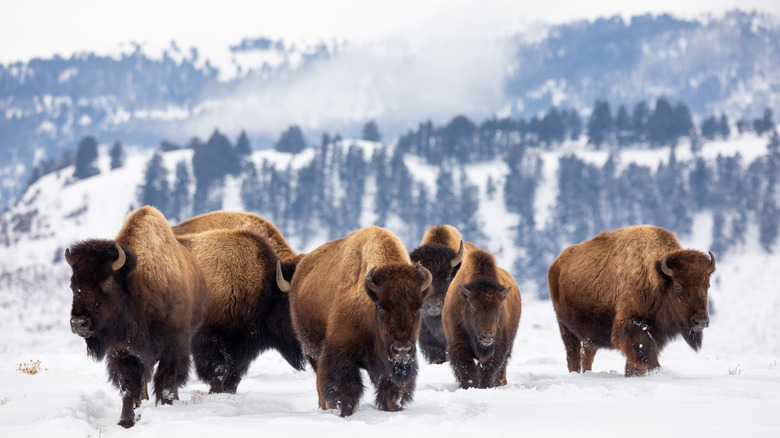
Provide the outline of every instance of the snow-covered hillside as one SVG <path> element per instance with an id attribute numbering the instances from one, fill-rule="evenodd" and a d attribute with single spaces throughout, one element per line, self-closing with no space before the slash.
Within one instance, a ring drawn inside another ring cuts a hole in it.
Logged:
<path id="1" fill-rule="evenodd" d="M 780 366 L 780 293 L 780 255 L 766 253 L 758 244 L 756 226 L 749 226 L 745 242 L 719 258 L 710 293 L 712 314 L 701 351 L 694 354 L 681 339 L 674 342 L 661 354 L 662 370 L 646 378 L 622 378 L 624 360 L 618 352 L 600 351 L 592 372 L 580 376 L 567 374 L 565 356 L 551 304 L 523 290 L 523 314 L 507 376 L 509 384 L 501 389 L 459 391 L 448 365 L 421 365 L 415 400 L 403 413 L 384 413 L 373 408 L 370 384 L 355 416 L 345 419 L 317 409 L 313 371 L 294 372 L 276 352 L 265 353 L 252 367 L 235 395 L 207 395 L 208 386 L 191 379 L 174 406 L 157 406 L 147 401 L 136 411 L 141 417 L 129 432 L 116 425 L 121 407 L 119 393 L 106 382 L 104 365 L 86 358 L 83 340 L 71 333 L 68 324 L 70 308 L 69 268 L 62 258 L 63 249 L 79 239 L 114 237 L 131 208 L 137 207 L 137 193 L 150 152 L 131 151 L 123 168 L 111 171 L 103 149 L 98 176 L 69 184 L 72 167 L 40 178 L 4 216 L 6 244 L 0 246 L 0 415 L 0 436 L 198 436 L 264 434 L 289 437 L 315 433 L 342 437 L 446 434 L 456 436 L 496 435 L 501 436 L 597 436 L 683 434 L 716 436 L 773 436 L 780 433 Z M 464 171 L 479 188 L 480 208 L 478 215 L 488 236 L 486 246 L 498 255 L 499 264 L 511 269 L 516 250 L 510 236 L 512 222 L 499 192 L 491 199 L 487 194 L 487 176 L 500 183 L 509 172 L 501 161 L 464 167 Z M 568 150 L 541 153 L 544 171 L 538 194 L 537 223 L 543 225 L 556 194 L 556 165 L 561 154 L 573 152 L 588 160 L 606 160 L 603 151 L 583 151 L 582 145 L 570 145 Z M 747 163 L 766 152 L 765 139 L 748 137 L 741 140 L 708 144 L 702 154 L 708 157 L 740 153 Z M 703 212 L 694 218 L 692 235 L 680 237 L 684 246 L 706 250 L 711 244 L 712 215 Z M 257 164 L 267 160 L 279 168 L 302 167 L 314 156 L 310 150 L 296 156 L 263 150 L 252 157 Z M 621 163 L 638 162 L 651 166 L 668 158 L 668 149 L 623 151 Z M 409 156 L 406 163 L 415 180 L 431 185 L 435 179 L 425 164 Z M 226 182 L 225 208 L 241 209 L 240 197 L 235 193 L 241 181 Z M 177 162 L 190 158 L 191 151 L 183 150 L 165 153 L 165 166 L 173 170 Z M 292 247 L 305 252 L 325 241 L 317 235 L 303 248 L 297 235 L 288 235 Z M 387 226 L 400 234 L 404 224 L 396 217 Z M 31 375 L 18 369 L 35 368 L 39 360 L 41 371 Z M 369 225 L 373 217 L 365 213 L 360 226 Z M 678 160 L 686 157 L 686 147 L 678 147 Z M 366 196 L 370 200 L 375 190 L 368 185 Z M 375 146 L 361 142 L 366 151 Z M 513 272 L 521 283 L 523 273 Z"/>

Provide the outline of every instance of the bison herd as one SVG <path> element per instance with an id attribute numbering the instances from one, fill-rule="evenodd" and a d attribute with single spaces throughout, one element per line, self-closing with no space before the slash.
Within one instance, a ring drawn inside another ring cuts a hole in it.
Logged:
<path id="1" fill-rule="evenodd" d="M 79 242 L 65 250 L 65 259 L 72 269 L 71 329 L 85 340 L 89 357 L 106 361 L 109 379 L 122 395 L 121 427 L 132 427 L 135 422 L 134 409 L 148 396 L 146 384 L 152 380 L 156 403 L 171 404 L 188 378 L 192 358 L 198 379 L 210 385 L 210 393 L 234 393 L 253 360 L 266 349 L 276 349 L 294 369 L 303 370 L 307 361 L 315 373 L 319 408 L 336 410 L 344 417 L 354 413 L 364 389 L 360 370 L 365 370 L 375 389 L 375 407 L 388 411 L 400 411 L 412 400 L 418 370 L 417 347 L 429 364 L 449 362 L 460 388 L 487 388 L 507 385 L 506 369 L 521 316 L 521 296 L 517 283 L 490 253 L 469 242 L 451 225 L 430 227 L 418 248 L 408 253 L 398 236 L 381 227 L 366 227 L 301 255 L 293 251 L 273 224 L 251 213 L 219 211 L 198 216 L 171 227 L 163 214 L 149 205 L 131 213 L 114 240 L 93 239 Z M 659 367 L 658 354 L 668 342 L 680 334 L 695 351 L 701 347 L 703 330 L 708 324 L 707 289 L 716 264 L 713 254 L 683 249 L 671 232 L 645 225 L 622 228 L 565 249 L 549 268 L 549 288 L 571 372 L 589 371 L 598 348 L 619 349 L 626 358 L 625 376 L 639 376 Z"/>

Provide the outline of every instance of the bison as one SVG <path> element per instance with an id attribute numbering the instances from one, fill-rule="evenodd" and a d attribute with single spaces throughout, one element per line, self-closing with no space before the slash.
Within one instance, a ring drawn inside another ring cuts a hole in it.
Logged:
<path id="1" fill-rule="evenodd" d="M 216 229 L 247 229 L 252 231 L 266 239 L 280 259 L 287 261 L 298 261 L 301 256 L 293 251 L 277 228 L 269 221 L 252 213 L 231 211 L 216 211 L 197 216 L 182 222 L 172 227 L 175 235 L 194 234 Z"/>
<path id="2" fill-rule="evenodd" d="M 157 403 L 170 404 L 178 398 L 178 389 L 187 382 L 190 365 L 191 337 L 201 324 L 205 313 L 208 293 L 204 274 L 191 254 L 175 238 L 165 217 L 155 208 L 147 206 L 131 213 L 114 240 L 94 239 L 76 243 L 65 251 L 65 259 L 72 268 L 71 286 L 73 297 L 70 324 L 73 332 L 85 339 L 88 354 L 97 361 L 107 357 L 107 368 L 110 381 L 121 391 L 123 402 L 119 425 L 128 428 L 135 424 L 134 410 L 146 394 L 146 383 L 155 364 L 154 389 Z"/>
<path id="3" fill-rule="evenodd" d="M 192 340 L 193 357 L 198 378 L 210 384 L 210 393 L 235 393 L 239 382 L 253 360 L 263 351 L 272 348 L 278 351 L 294 369 L 303 370 L 305 366 L 302 350 L 293 330 L 289 308 L 289 282 L 283 277 L 283 270 L 290 279 L 295 268 L 295 263 L 282 263 L 266 239 L 246 229 L 222 230 L 178 236 L 178 240 L 192 253 L 204 272 L 209 291 L 208 306 L 203 324 L 195 333 Z"/>
<path id="4" fill-rule="evenodd" d="M 431 273 L 419 264 L 413 264 L 401 241 L 391 232 L 383 228 L 370 227 L 356 231 L 341 239 L 323 244 L 301 259 L 292 281 L 290 299 L 293 324 L 306 356 L 315 370 L 319 404 L 321 409 L 339 409 L 342 417 L 353 415 L 364 389 L 360 369 L 365 369 L 376 390 L 376 407 L 389 412 L 401 410 L 412 398 L 418 369 L 415 346 L 420 327 L 420 313 L 424 296 L 432 281 Z"/>
<path id="5" fill-rule="evenodd" d="M 447 225 L 437 225 L 427 230 L 422 240 L 422 244 L 410 253 L 410 257 L 413 262 L 418 262 L 432 273 L 433 282 L 423 304 L 422 320 L 419 338 L 420 351 L 429 363 L 438 364 L 444 363 L 447 359 L 446 350 L 446 341 L 442 327 L 442 309 L 445 297 L 453 277 L 459 269 L 463 255 L 464 248 L 460 232 L 454 227 Z"/>
<path id="6" fill-rule="evenodd" d="M 496 266 L 494 257 L 488 252 L 472 246 L 466 254 L 462 266 L 452 281 L 446 296 L 442 316 L 443 329 L 447 340 L 447 351 L 452 369 L 461 388 L 487 388 L 506 385 L 506 369 L 521 316 L 521 298 L 519 289 L 513 277 L 506 271 Z"/>
<path id="7" fill-rule="evenodd" d="M 569 372 L 584 372 L 591 369 L 595 354 L 599 348 L 612 348 L 620 350 L 626 358 L 625 376 L 638 376 L 660 367 L 657 356 L 668 342 L 681 334 L 692 349 L 697 350 L 701 347 L 704 328 L 708 326 L 708 292 L 710 277 L 715 269 L 715 259 L 712 253 L 707 254 L 694 250 L 682 249 L 674 234 L 659 227 L 643 225 L 628 227 L 601 234 L 590 240 L 569 247 L 562 252 L 550 267 L 548 274 L 550 292 L 566 352 Z"/>

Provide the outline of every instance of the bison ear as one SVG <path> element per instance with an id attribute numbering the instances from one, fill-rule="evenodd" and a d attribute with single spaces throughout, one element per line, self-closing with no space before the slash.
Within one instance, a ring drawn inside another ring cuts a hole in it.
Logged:
<path id="1" fill-rule="evenodd" d="M 379 289 L 377 285 L 373 281 L 373 274 L 377 266 L 370 269 L 365 278 L 365 282 L 366 290 L 367 294 L 372 301 L 376 302 L 378 299 L 378 295 Z"/>
<path id="2" fill-rule="evenodd" d="M 471 291 L 463 286 L 462 285 L 458 285 L 458 288 L 461 293 L 467 298 L 468 298 L 472 295 L 472 291 Z"/>

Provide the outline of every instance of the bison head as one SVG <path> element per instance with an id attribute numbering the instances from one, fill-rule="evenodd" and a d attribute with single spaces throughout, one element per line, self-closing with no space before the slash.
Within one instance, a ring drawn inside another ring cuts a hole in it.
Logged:
<path id="1" fill-rule="evenodd" d="M 446 246 L 438 244 L 427 244 L 419 247 L 413 251 L 410 255 L 411 260 L 419 263 L 427 269 L 428 269 L 432 276 L 431 288 L 424 299 L 423 306 L 423 318 L 429 317 L 440 318 L 446 293 L 453 277 L 458 270 L 460 266 L 463 254 L 463 244 L 461 241 L 459 250 L 457 253 L 450 248 Z"/>
<path id="2" fill-rule="evenodd" d="M 670 301 L 673 317 L 686 341 L 694 350 L 698 350 L 702 345 L 703 329 L 709 325 L 708 308 L 708 294 L 710 275 L 715 271 L 715 256 L 710 252 L 706 254 L 692 250 L 676 250 L 666 256 L 658 263 L 658 267 L 664 278 L 665 294 Z"/>
<path id="3" fill-rule="evenodd" d="M 126 318 L 130 311 L 126 287 L 129 273 L 134 269 L 136 262 L 136 255 L 112 240 L 91 240 L 76 244 L 65 251 L 65 259 L 72 268 L 71 285 L 73 296 L 70 324 L 73 332 L 86 340 L 89 354 L 96 359 L 101 359 L 104 355 L 107 344 L 117 337 L 121 336 L 120 321 Z"/>
<path id="4" fill-rule="evenodd" d="M 502 315 L 502 304 L 512 287 L 505 287 L 493 280 L 476 280 L 464 285 L 459 285 L 458 289 L 464 297 L 466 302 L 464 320 L 465 325 L 471 336 L 473 350 L 481 360 L 491 356 L 495 348 L 495 343 Z"/>
<path id="5" fill-rule="evenodd" d="M 416 368 L 416 357 L 415 344 L 419 334 L 421 319 L 421 311 L 424 295 L 432 281 L 432 274 L 418 263 L 414 265 L 404 264 L 391 264 L 372 268 L 365 277 L 366 292 L 374 304 L 378 335 L 378 346 L 382 350 L 379 354 L 387 357 L 391 378 L 400 381 L 415 377 L 413 372 Z"/>

